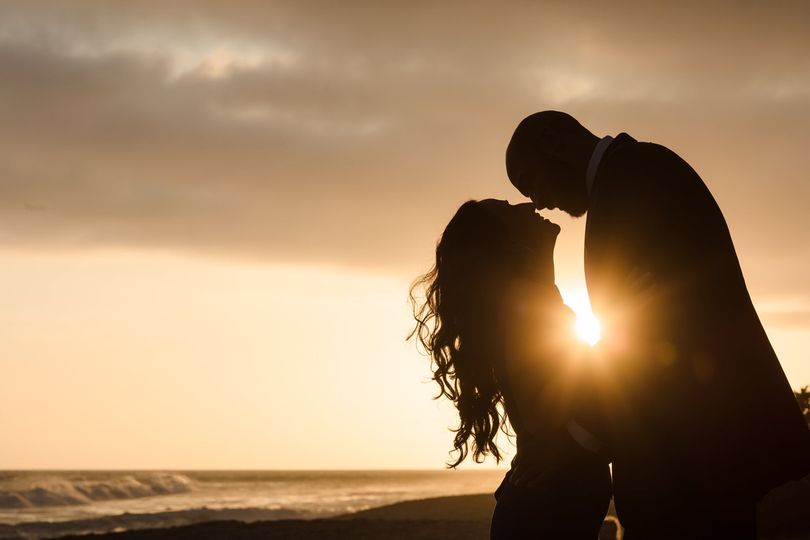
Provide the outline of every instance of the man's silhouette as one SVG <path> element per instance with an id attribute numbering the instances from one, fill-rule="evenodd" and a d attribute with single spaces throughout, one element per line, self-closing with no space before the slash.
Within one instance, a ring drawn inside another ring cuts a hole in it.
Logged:
<path id="1" fill-rule="evenodd" d="M 540 208 L 558 208 L 576 217 L 586 214 L 585 271 L 591 304 L 605 326 L 602 401 L 593 400 L 581 409 L 577 421 L 604 441 L 613 463 L 615 505 L 628 539 L 681 537 L 754 538 L 756 500 L 778 484 L 810 474 L 810 433 L 750 299 L 730 235 L 719 207 L 698 174 L 675 153 L 658 144 L 638 142 L 626 133 L 599 139 L 566 113 L 547 111 L 529 116 L 518 125 L 506 153 L 507 172 L 513 185 Z M 651 285 L 639 294 L 635 276 L 643 276 Z"/>

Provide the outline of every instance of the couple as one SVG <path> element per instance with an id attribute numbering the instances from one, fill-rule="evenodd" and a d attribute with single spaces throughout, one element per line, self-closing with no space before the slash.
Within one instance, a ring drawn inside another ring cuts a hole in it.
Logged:
<path id="1" fill-rule="evenodd" d="M 657 144 L 638 142 L 626 133 L 599 139 L 568 114 L 549 110 L 529 116 L 518 125 L 506 151 L 506 170 L 513 185 L 533 202 L 515 205 L 492 199 L 465 202 L 449 222 L 437 246 L 435 266 L 414 285 L 425 288 L 425 303 L 415 306 L 416 335 L 433 359 L 433 378 L 458 410 L 460 422 L 455 432 L 456 467 L 468 455 L 502 457 L 494 439 L 508 418 L 516 437 L 517 456 L 499 489 L 491 526 L 491 538 L 596 539 L 612 494 L 626 540 L 678 538 L 755 538 L 756 501 L 776 485 L 810 474 L 810 435 L 788 383 L 751 302 L 727 226 L 714 198 L 695 171 L 673 152 Z M 553 250 L 559 227 L 534 212 L 557 207 L 575 217 L 586 214 L 585 271 L 590 300 L 604 327 L 603 338 L 594 349 L 578 344 L 572 333 L 573 313 L 564 304 L 554 282 Z"/>

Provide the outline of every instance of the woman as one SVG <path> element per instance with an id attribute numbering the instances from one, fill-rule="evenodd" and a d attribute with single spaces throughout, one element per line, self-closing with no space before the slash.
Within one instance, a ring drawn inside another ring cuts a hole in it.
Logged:
<path id="1" fill-rule="evenodd" d="M 415 335 L 432 357 L 433 376 L 442 394 L 456 405 L 460 421 L 454 440 L 455 461 L 448 466 L 457 467 L 471 451 L 476 462 L 491 454 L 498 462 L 502 455 L 494 440 L 508 418 L 516 437 L 517 461 L 541 464 L 541 473 L 527 486 L 508 481 L 516 462 L 496 492 L 497 502 L 491 526 L 491 538 L 596 539 L 608 506 L 611 492 L 608 465 L 603 458 L 577 444 L 568 432 L 573 406 L 587 371 L 585 347 L 577 344 L 573 334 L 573 313 L 565 306 L 554 283 L 553 250 L 559 227 L 536 214 L 533 206 L 489 199 L 463 203 L 447 226 L 437 246 L 435 267 L 415 283 L 411 291 L 416 321 Z M 415 290 L 425 287 L 425 301 L 419 306 L 415 301 Z"/>

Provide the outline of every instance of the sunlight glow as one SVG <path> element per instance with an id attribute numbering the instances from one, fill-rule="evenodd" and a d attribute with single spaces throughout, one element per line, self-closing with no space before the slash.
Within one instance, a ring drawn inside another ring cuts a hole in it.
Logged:
<path id="1" fill-rule="evenodd" d="M 575 313 L 576 317 L 576 321 L 574 327 L 575 335 L 581 340 L 593 347 L 601 338 L 601 326 L 599 322 L 592 312 L 588 297 L 586 291 L 561 291 L 565 302 Z"/>
<path id="2" fill-rule="evenodd" d="M 590 311 L 586 313 L 577 313 L 575 328 L 576 334 L 579 339 L 593 346 L 601 339 L 601 325 L 594 315 Z"/>

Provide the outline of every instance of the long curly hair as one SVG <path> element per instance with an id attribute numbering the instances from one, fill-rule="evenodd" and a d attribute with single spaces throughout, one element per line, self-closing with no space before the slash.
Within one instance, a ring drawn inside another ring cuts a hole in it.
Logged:
<path id="1" fill-rule="evenodd" d="M 495 442 L 499 429 L 506 430 L 503 396 L 497 375 L 496 363 L 503 350 L 498 335 L 503 335 L 498 307 L 503 300 L 507 283 L 531 263 L 532 255 L 524 246 L 512 239 L 505 223 L 496 215 L 482 207 L 477 201 L 471 200 L 461 206 L 446 227 L 436 247 L 434 266 L 412 284 L 410 294 L 416 324 L 408 339 L 416 337 L 431 358 L 432 379 L 440 386 L 436 399 L 444 396 L 453 402 L 460 416 L 453 443 L 455 460 L 447 465 L 452 468 L 458 466 L 470 452 L 470 438 L 473 458 L 478 463 L 491 454 L 498 462 L 503 458 Z"/>

